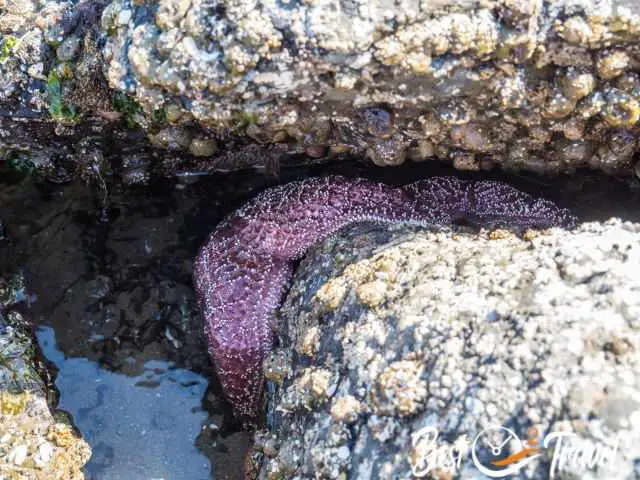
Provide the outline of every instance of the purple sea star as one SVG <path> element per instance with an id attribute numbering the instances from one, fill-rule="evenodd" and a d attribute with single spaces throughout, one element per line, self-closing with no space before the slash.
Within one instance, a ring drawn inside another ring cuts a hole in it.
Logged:
<path id="1" fill-rule="evenodd" d="M 200 251 L 195 263 L 194 282 L 204 321 L 210 354 L 224 391 L 237 417 L 250 421 L 254 420 L 258 410 L 263 383 L 262 363 L 272 346 L 273 315 L 280 303 L 293 273 L 294 264 L 310 246 L 348 224 L 365 221 L 392 223 L 400 222 L 424 225 L 444 225 L 462 219 L 478 224 L 505 224 L 518 227 L 572 226 L 576 220 L 570 213 L 548 201 L 534 198 L 504 183 L 493 181 L 467 181 L 451 177 L 441 177 L 422 180 L 403 187 L 393 187 L 360 179 L 350 180 L 336 175 L 294 182 L 267 190 L 230 215 L 216 228 Z"/>

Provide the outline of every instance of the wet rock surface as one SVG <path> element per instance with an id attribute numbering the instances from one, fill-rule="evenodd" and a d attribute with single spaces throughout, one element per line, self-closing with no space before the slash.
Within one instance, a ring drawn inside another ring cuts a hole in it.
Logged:
<path id="1" fill-rule="evenodd" d="M 585 167 L 614 174 L 633 175 L 637 168 L 640 97 L 639 63 L 640 11 L 635 0 L 566 0 L 555 2 L 490 0 L 482 2 L 372 1 L 254 2 L 250 0 L 137 2 L 126 0 L 92 2 L 7 0 L 0 3 L 0 145 L 3 158 L 20 168 L 42 169 L 60 180 L 70 175 L 99 177 L 111 169 L 128 170 L 117 159 L 122 153 L 142 158 L 143 168 L 169 174 L 254 167 L 272 169 L 271 162 L 331 161 L 348 153 L 362 154 L 375 165 L 394 166 L 409 161 L 441 160 L 463 171 L 497 168 L 555 174 Z M 145 175 L 137 166 L 131 181 L 145 182 Z M 259 158 L 252 154 L 256 144 L 261 146 Z M 34 153 L 35 139 L 45 147 Z"/>
<path id="2" fill-rule="evenodd" d="M 283 307 L 278 328 L 281 347 L 266 366 L 272 383 L 268 409 L 269 429 L 257 435 L 257 449 L 264 454 L 259 478 L 407 478 L 413 470 L 425 472 L 439 466 L 433 478 L 454 478 L 447 469 L 465 478 L 479 478 L 469 450 L 457 467 L 444 455 L 437 460 L 426 438 L 413 436 L 427 426 L 439 432 L 438 447 L 451 448 L 465 438 L 471 443 L 480 432 L 493 426 L 508 426 L 523 440 L 557 431 L 576 432 L 584 449 L 620 441 L 613 461 L 605 468 L 582 470 L 570 464 L 555 478 L 636 478 L 640 435 L 637 419 L 640 412 L 639 298 L 640 224 L 615 220 L 585 224 L 572 231 L 525 232 L 523 237 L 503 230 L 475 233 L 464 229 L 436 231 L 368 226 L 353 227 L 317 246 L 302 262 Z M 543 449 L 543 454 L 510 478 L 549 478 L 554 449 Z M 480 461 L 487 465 L 488 451 L 478 450 Z M 511 453 L 521 450 L 510 442 Z"/>
<path id="3" fill-rule="evenodd" d="M 39 352 L 30 321 L 18 309 L 19 304 L 28 300 L 25 296 L 24 281 L 21 275 L 15 275 L 6 280 L 0 277 L 0 477 L 11 479 L 60 479 L 79 480 L 84 478 L 81 469 L 91 456 L 91 449 L 71 424 L 54 417 L 50 408 L 54 405 L 55 393 L 52 388 L 52 380 Z"/>

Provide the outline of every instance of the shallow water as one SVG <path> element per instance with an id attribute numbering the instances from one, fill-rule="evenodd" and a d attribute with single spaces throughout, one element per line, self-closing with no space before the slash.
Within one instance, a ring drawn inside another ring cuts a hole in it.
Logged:
<path id="1" fill-rule="evenodd" d="M 205 479 L 210 477 L 211 466 L 207 457 L 186 439 L 196 439 L 202 428 L 206 428 L 207 413 L 202 407 L 202 400 L 207 388 L 208 378 L 191 371 L 178 368 L 169 362 L 151 360 L 145 363 L 141 376 L 130 376 L 108 370 L 96 362 L 80 357 L 68 358 L 56 348 L 55 333 L 51 327 L 41 326 L 36 334 L 44 354 L 58 369 L 56 387 L 61 393 L 58 408 L 71 414 L 77 426 L 93 449 L 91 461 L 86 468 L 87 478 L 110 480 L 154 478 L 180 478 Z M 113 399 L 120 399 L 115 405 Z M 157 441 L 160 434 L 163 441 Z"/>
<path id="2" fill-rule="evenodd" d="M 0 216 L 8 235 L 0 246 L 0 274 L 23 270 L 33 302 L 29 311 L 39 328 L 38 337 L 44 353 L 58 371 L 56 384 L 60 394 L 59 408 L 71 414 L 74 421 L 93 449 L 93 455 L 85 470 L 89 479 L 239 479 L 249 437 L 231 418 L 210 364 L 191 281 L 193 257 L 208 234 L 226 213 L 272 182 L 259 173 L 243 173 L 202 177 L 194 183 L 182 183 L 178 180 L 160 180 L 145 188 L 125 187 L 116 180 L 109 181 L 108 208 L 103 208 L 101 191 L 78 184 L 56 185 L 27 180 L 0 183 Z M 585 220 L 604 219 L 615 213 L 627 219 L 640 221 L 640 189 L 627 182 L 584 173 L 570 179 L 542 180 L 529 176 L 510 179 L 523 190 L 536 191 L 570 208 Z M 435 173 L 452 173 L 432 166 L 367 171 L 376 178 L 399 183 Z M 281 181 L 289 181 L 304 172 L 289 171 L 284 171 Z M 338 169 L 353 174 L 363 170 L 347 163 Z"/>

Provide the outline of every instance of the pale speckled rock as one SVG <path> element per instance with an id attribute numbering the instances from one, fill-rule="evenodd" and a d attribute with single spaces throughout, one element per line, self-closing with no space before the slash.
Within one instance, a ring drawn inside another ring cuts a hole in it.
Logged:
<path id="1" fill-rule="evenodd" d="M 557 476 L 562 479 L 634 479 L 640 455 L 640 323 L 640 225 L 612 220 L 605 223 L 585 223 L 572 232 L 555 229 L 543 232 L 528 231 L 521 238 L 506 230 L 476 233 L 466 230 L 425 231 L 411 228 L 353 227 L 315 247 L 302 262 L 283 307 L 278 329 L 282 347 L 292 351 L 291 373 L 269 398 L 272 441 L 281 450 L 266 457 L 259 478 L 408 478 L 412 463 L 416 466 L 424 445 L 412 446 L 412 434 L 429 425 L 439 429 L 444 446 L 465 435 L 472 441 L 481 430 L 494 425 L 506 425 L 525 439 L 530 426 L 544 432 L 572 430 L 592 445 L 619 435 L 622 441 L 616 457 L 619 471 L 567 471 Z M 522 470 L 518 478 L 547 479 L 549 474 L 550 451 Z M 358 290 L 373 280 L 385 285 L 375 303 L 363 301 Z M 480 478 L 469 456 L 459 478 Z M 320 371 L 323 379 L 321 395 L 313 396 L 310 379 Z M 309 331 L 316 345 L 309 349 Z"/>
<path id="2" fill-rule="evenodd" d="M 91 456 L 91 450 L 88 444 L 74 432 L 72 426 L 56 421 L 51 412 L 49 403 L 51 383 L 44 364 L 37 357 L 37 346 L 28 321 L 19 313 L 12 309 L 13 305 L 26 300 L 25 294 L 20 275 L 6 282 L 0 276 L 0 478 L 28 480 L 54 479 L 59 480 L 81 480 L 85 477 L 81 469 Z"/>
<path id="3" fill-rule="evenodd" d="M 528 0 L 356 2 L 335 0 L 291 1 L 215 0 L 111 1 L 5 0 L 0 8 L 0 113 L 5 120 L 0 127 L 0 159 L 41 171 L 60 182 L 71 175 L 90 177 L 100 186 L 111 172 L 87 161 L 86 151 L 116 152 L 107 162 L 119 167 L 118 150 L 137 155 L 153 147 L 160 173 L 183 174 L 258 167 L 267 168 L 285 154 L 306 153 L 310 158 L 290 154 L 286 161 L 301 164 L 351 153 L 364 156 L 377 166 L 395 166 L 411 161 L 444 160 L 460 170 L 487 170 L 495 167 L 555 174 L 585 167 L 613 174 L 632 175 L 637 171 L 638 123 L 640 116 L 640 11 L 635 0 L 565 0 L 550 2 Z M 256 144 L 263 148 L 254 156 Z"/>
<path id="4" fill-rule="evenodd" d="M 285 144 L 290 151 L 325 156 L 318 146 L 361 153 L 378 166 L 395 166 L 411 160 L 436 158 L 449 161 L 460 170 L 479 170 L 497 166 L 548 173 L 571 172 L 582 165 L 614 173 L 632 174 L 633 160 L 629 154 L 612 156 L 606 149 L 620 129 L 631 131 L 640 116 L 640 83 L 633 79 L 640 64 L 640 8 L 632 0 L 565 0 L 554 2 L 489 0 L 482 2 L 370 1 L 357 3 L 335 0 L 278 2 L 245 0 L 136 2 L 131 0 L 114 0 L 102 13 L 102 29 L 108 34 L 104 52 L 108 85 L 135 98 L 149 115 L 168 107 L 182 112 L 181 122 L 199 121 L 217 131 L 243 132 L 261 142 Z M 548 142 L 537 141 L 535 131 L 541 129 L 551 133 Z M 631 150 L 637 151 L 635 132 Z"/>

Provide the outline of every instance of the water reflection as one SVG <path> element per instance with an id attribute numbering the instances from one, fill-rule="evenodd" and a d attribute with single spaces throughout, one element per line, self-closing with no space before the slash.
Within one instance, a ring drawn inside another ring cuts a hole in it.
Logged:
<path id="1" fill-rule="evenodd" d="M 61 394 L 58 408 L 71 414 L 76 424 L 93 449 L 93 456 L 85 468 L 87 478 L 104 480 L 171 479 L 210 479 L 212 474 L 209 459 L 200 452 L 194 443 L 207 420 L 207 412 L 200 406 L 207 387 L 207 379 L 191 371 L 174 367 L 171 363 L 154 360 L 145 363 L 143 375 L 129 376 L 102 368 L 99 364 L 84 358 L 67 358 L 57 347 L 53 329 L 42 325 L 37 332 L 38 341 L 45 355 L 59 370 L 56 380 L 56 385 Z"/>

